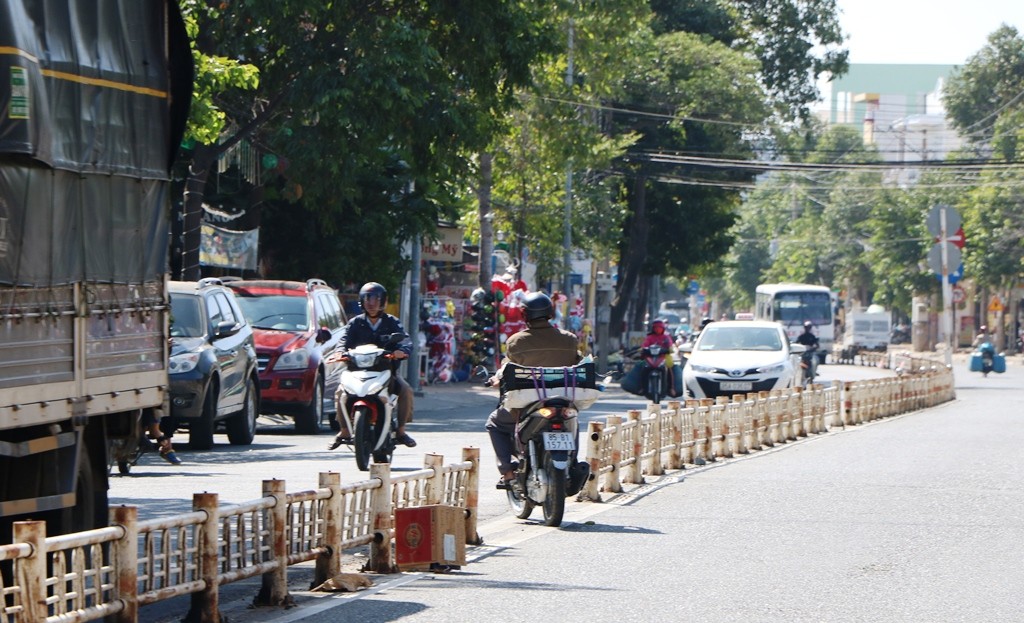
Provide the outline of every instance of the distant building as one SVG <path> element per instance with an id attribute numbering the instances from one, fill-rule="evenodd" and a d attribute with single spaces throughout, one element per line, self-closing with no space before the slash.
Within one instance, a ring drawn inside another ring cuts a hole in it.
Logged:
<path id="1" fill-rule="evenodd" d="M 955 65 L 851 64 L 847 74 L 826 85 L 824 106 L 818 114 L 827 123 L 853 125 L 863 130 L 865 144 L 875 145 L 884 160 L 890 162 L 913 162 L 943 159 L 962 145 L 961 139 L 948 123 L 941 99 L 942 88 Z M 910 171 L 898 181 L 905 184 L 916 181 L 917 171 Z"/>

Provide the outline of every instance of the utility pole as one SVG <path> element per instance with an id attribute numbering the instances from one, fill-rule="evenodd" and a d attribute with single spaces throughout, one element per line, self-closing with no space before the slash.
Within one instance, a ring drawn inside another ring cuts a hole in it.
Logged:
<path id="1" fill-rule="evenodd" d="M 573 179 L 572 166 L 572 158 L 570 157 L 566 166 L 564 225 L 564 237 L 563 241 L 564 251 L 564 268 L 563 293 L 567 299 L 571 301 L 572 247 L 572 232 L 571 228 Z M 568 53 L 567 57 L 566 84 L 571 94 L 573 84 L 574 64 L 573 54 L 574 44 L 574 22 L 570 17 L 568 28 Z M 563 317 L 563 328 L 568 328 L 569 314 L 565 313 Z"/>

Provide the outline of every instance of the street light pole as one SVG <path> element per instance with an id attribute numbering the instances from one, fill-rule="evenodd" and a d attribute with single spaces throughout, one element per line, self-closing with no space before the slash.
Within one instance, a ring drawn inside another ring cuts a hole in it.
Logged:
<path id="1" fill-rule="evenodd" d="M 563 293 L 568 301 L 571 297 L 572 254 L 571 250 L 572 240 L 571 220 L 572 212 L 572 190 L 573 186 L 572 157 L 567 161 L 566 172 L 564 222 L 564 237 L 563 241 L 564 253 L 564 268 Z M 567 57 L 566 84 L 571 93 L 574 77 L 574 61 L 573 57 L 574 45 L 574 22 L 570 17 L 568 28 L 568 52 Z M 563 314 L 563 328 L 568 328 L 569 314 Z"/>

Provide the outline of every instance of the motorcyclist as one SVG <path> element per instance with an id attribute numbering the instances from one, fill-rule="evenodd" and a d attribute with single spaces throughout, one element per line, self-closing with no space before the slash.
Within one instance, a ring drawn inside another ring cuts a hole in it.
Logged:
<path id="1" fill-rule="evenodd" d="M 343 327 L 338 346 L 339 352 L 343 354 L 349 350 L 365 344 L 382 345 L 392 333 L 407 334 L 400 320 L 384 311 L 387 301 L 387 291 L 379 282 L 367 282 L 359 291 L 359 301 L 364 313 L 355 316 Z M 391 376 L 390 390 L 398 395 L 398 427 L 396 433 L 396 442 L 409 447 L 416 447 L 416 441 L 405 432 L 406 425 L 413 420 L 413 410 L 414 392 L 410 384 L 397 373 Z M 352 443 L 351 432 L 347 430 L 343 415 L 339 409 L 336 417 L 341 429 L 327 449 L 332 450 L 345 443 Z M 400 360 L 408 358 L 411 351 L 411 340 L 407 337 L 393 353 L 394 358 Z"/>
<path id="2" fill-rule="evenodd" d="M 979 334 L 975 338 L 972 344 L 972 347 L 977 348 L 982 344 L 987 342 L 991 342 L 991 337 L 989 333 L 986 325 L 981 325 L 979 328 Z"/>
<path id="3" fill-rule="evenodd" d="M 510 336 L 506 343 L 506 361 L 525 366 L 538 367 L 574 366 L 581 361 L 578 338 L 573 333 L 554 327 L 550 321 L 556 316 L 551 298 L 542 292 L 530 292 L 524 296 L 522 306 L 527 328 Z M 496 488 L 507 489 L 513 479 L 516 466 L 513 461 L 515 427 L 522 409 L 507 409 L 500 403 L 498 407 L 489 415 L 485 427 L 490 437 L 501 477 Z M 501 369 L 487 381 L 491 385 L 497 384 L 501 376 Z M 586 469 L 588 464 L 578 464 L 576 470 Z"/>
<path id="4" fill-rule="evenodd" d="M 808 320 L 803 323 L 804 332 L 797 337 L 795 341 L 799 344 L 804 345 L 808 351 L 812 350 L 816 350 L 821 346 L 818 337 L 813 333 L 814 325 L 812 321 Z"/>
<path id="5" fill-rule="evenodd" d="M 641 348 L 646 349 L 654 345 L 660 346 L 665 354 L 666 378 L 670 396 L 676 396 L 673 379 L 673 371 L 674 361 L 672 355 L 673 342 L 670 336 L 666 332 L 665 322 L 660 317 L 651 322 L 651 332 L 646 336 Z"/>

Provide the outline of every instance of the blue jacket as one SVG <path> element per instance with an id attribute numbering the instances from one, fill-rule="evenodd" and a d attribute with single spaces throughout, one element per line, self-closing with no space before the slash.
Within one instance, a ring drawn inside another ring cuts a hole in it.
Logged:
<path id="1" fill-rule="evenodd" d="M 389 336 L 394 333 L 401 333 L 406 336 L 397 349 L 409 355 L 412 349 L 412 343 L 400 320 L 396 317 L 382 312 L 380 322 L 375 330 L 372 326 L 365 313 L 352 318 L 342 329 L 339 346 L 343 352 L 361 345 L 368 344 L 383 346 Z"/>

